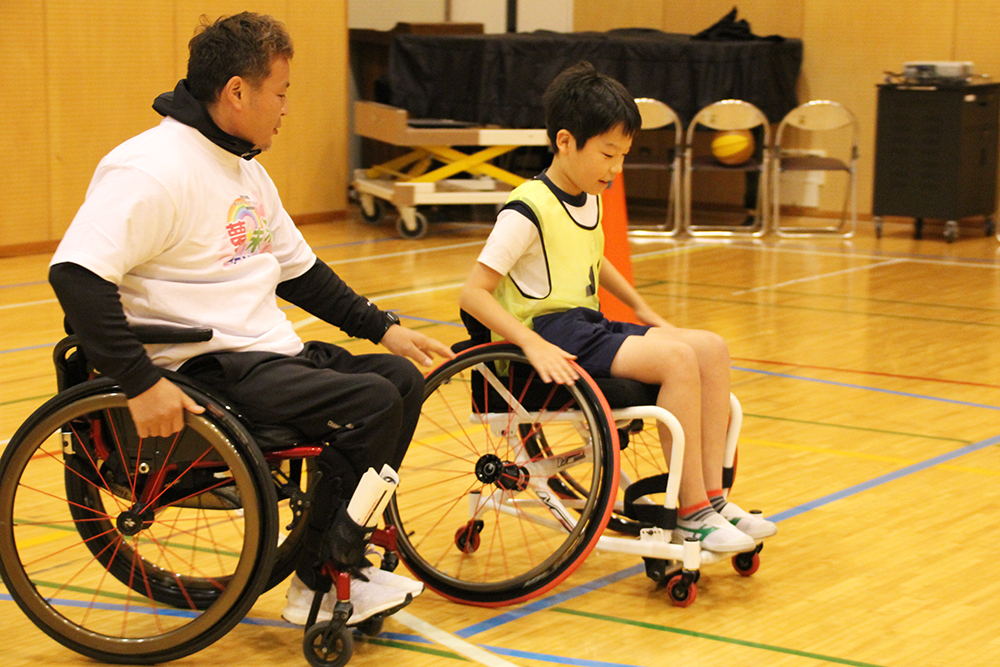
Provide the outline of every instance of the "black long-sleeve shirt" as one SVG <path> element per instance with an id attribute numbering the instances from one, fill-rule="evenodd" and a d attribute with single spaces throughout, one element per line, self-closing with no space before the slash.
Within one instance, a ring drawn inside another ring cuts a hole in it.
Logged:
<path id="1" fill-rule="evenodd" d="M 105 375 L 115 378 L 129 397 L 137 396 L 153 386 L 163 375 L 152 362 L 139 340 L 129 329 L 117 287 L 84 267 L 73 263 L 61 263 L 50 267 L 49 280 L 65 313 L 68 324 L 79 337 L 84 351 L 91 363 Z M 349 335 L 379 343 L 386 330 L 385 314 L 367 299 L 354 292 L 329 266 L 318 259 L 304 275 L 278 284 L 276 294 L 320 319 L 340 328 Z"/>

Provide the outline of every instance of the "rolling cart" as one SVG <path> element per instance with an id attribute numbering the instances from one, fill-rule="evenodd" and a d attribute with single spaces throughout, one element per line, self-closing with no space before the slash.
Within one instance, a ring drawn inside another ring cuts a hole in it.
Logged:
<path id="1" fill-rule="evenodd" d="M 355 132 L 359 135 L 394 145 L 413 148 L 406 154 L 369 168 L 356 170 L 353 185 L 359 197 L 363 219 L 372 223 L 380 222 L 387 203 L 398 208 L 397 230 L 405 238 L 419 238 L 427 232 L 427 217 L 416 209 L 420 205 L 503 204 L 512 189 L 524 182 L 524 178 L 491 164 L 492 160 L 523 146 L 543 146 L 549 144 L 545 129 L 515 129 L 478 126 L 447 120 L 411 120 L 406 110 L 370 101 L 357 101 L 355 105 Z M 455 146 L 479 148 L 471 153 L 456 150 Z"/>

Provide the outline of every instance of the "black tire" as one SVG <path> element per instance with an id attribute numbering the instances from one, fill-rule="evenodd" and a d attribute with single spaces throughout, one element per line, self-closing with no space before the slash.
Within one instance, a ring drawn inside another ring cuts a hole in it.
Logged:
<path id="1" fill-rule="evenodd" d="M 306 660 L 313 667 L 341 667 L 348 663 L 353 653 L 353 637 L 349 629 L 342 625 L 334 631 L 331 626 L 331 621 L 314 624 L 306 631 L 303 640 L 303 649 Z M 333 636 L 325 636 L 329 632 Z"/>
<path id="2" fill-rule="evenodd" d="M 277 538 L 276 498 L 266 462 L 238 423 L 198 391 L 188 390 L 194 399 L 209 408 L 204 415 L 187 415 L 185 428 L 177 437 L 139 440 L 131 423 L 124 394 L 108 379 L 80 383 L 43 404 L 16 432 L 0 460 L 0 574 L 17 604 L 40 629 L 68 648 L 105 663 L 153 664 L 188 656 L 222 637 L 245 616 L 262 590 L 272 568 Z"/>
<path id="3" fill-rule="evenodd" d="M 427 379 L 421 418 L 399 475 L 403 480 L 389 509 L 390 522 L 397 527 L 399 556 L 425 585 L 450 599 L 479 606 L 496 606 L 528 600 L 553 587 L 574 571 L 597 542 L 611 515 L 618 479 L 618 441 L 607 405 L 592 379 L 579 368 L 580 381 L 564 387 L 542 384 L 517 346 L 497 343 L 471 348 L 439 367 Z M 493 376 L 535 414 L 522 420 L 514 406 L 495 392 L 486 392 L 486 375 L 492 374 L 498 364 L 516 369 L 512 374 Z M 582 489 L 576 496 L 563 502 L 548 484 L 567 472 Z M 483 520 L 478 549 L 462 549 L 455 541 L 463 526 Z M 497 427 L 518 435 L 517 423 L 531 424 L 530 435 L 498 436 L 478 416 L 486 411 L 494 414 Z M 546 438 L 546 448 L 530 455 L 522 443 L 534 436 Z M 470 507 L 477 502 L 483 510 L 471 517 Z M 500 500 L 490 508 L 484 501 L 492 497 Z M 472 410 L 473 402 L 485 410 Z"/>
<path id="4" fill-rule="evenodd" d="M 303 498 L 308 492 L 308 484 L 314 479 L 318 468 L 314 458 L 285 460 L 279 465 L 272 465 L 271 470 L 277 496 L 278 530 L 277 546 L 271 573 L 265 585 L 264 591 L 269 590 L 285 581 L 295 570 L 298 564 L 298 558 L 304 536 L 308 510 L 298 505 L 295 500 L 282 491 L 281 487 L 287 484 L 297 487 Z"/>
<path id="5" fill-rule="evenodd" d="M 414 220 L 415 228 L 410 230 L 401 214 L 397 221 L 397 231 L 402 238 L 409 239 L 417 239 L 422 237 L 427 233 L 429 226 L 429 222 L 427 217 L 424 213 L 417 211 L 414 215 Z"/>

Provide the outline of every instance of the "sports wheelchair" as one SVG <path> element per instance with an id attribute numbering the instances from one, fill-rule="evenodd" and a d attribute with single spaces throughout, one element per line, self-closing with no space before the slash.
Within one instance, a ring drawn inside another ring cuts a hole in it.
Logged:
<path id="1" fill-rule="evenodd" d="M 201 415 L 187 414 L 184 430 L 169 438 L 138 438 L 122 390 L 109 378 L 96 377 L 72 335 L 57 343 L 54 354 L 59 393 L 36 410 L 14 434 L 0 460 L 0 574 L 14 600 L 39 628 L 66 647 L 102 662 L 151 664 L 185 657 L 213 643 L 241 621 L 261 593 L 284 581 L 295 569 L 322 443 L 303 444 L 292 430 L 252 428 L 223 398 L 178 373 L 165 374 L 207 410 Z M 315 623 L 322 595 L 316 594 L 302 644 L 307 661 L 317 667 L 345 665 L 353 651 L 353 636 L 345 624 L 350 615 L 350 577 L 327 564 L 322 571 L 335 586 L 338 600 L 332 621 Z M 212 330 L 136 327 L 132 328 L 143 343 L 183 343 L 209 340 Z M 394 529 L 377 531 L 371 542 L 385 549 L 380 566 L 390 571 L 397 564 Z M 384 619 L 376 615 L 357 626 L 363 634 L 377 635 Z"/>
<path id="2" fill-rule="evenodd" d="M 427 377 L 421 418 L 399 473 L 403 482 L 389 508 L 391 525 L 396 526 L 400 558 L 427 586 L 445 597 L 468 605 L 493 606 L 522 602 L 549 590 L 573 572 L 594 547 L 643 556 L 647 575 L 668 592 L 672 604 L 685 607 L 695 600 L 700 567 L 725 557 L 700 548 L 700 542 L 671 543 L 671 531 L 676 525 L 685 433 L 674 415 L 655 405 L 658 387 L 618 378 L 594 379 L 577 366 L 580 379 L 572 386 L 542 383 L 519 347 L 490 340 L 490 331 L 464 311 L 461 316 L 472 338 L 452 347 L 458 356 L 440 366 Z M 726 493 L 733 486 L 742 413 L 738 400 L 732 395 L 724 474 Z M 740 574 L 750 576 L 758 569 L 761 541 L 753 551 L 732 556 L 732 564 Z M 665 467 L 656 422 L 667 426 L 674 439 L 669 467 Z"/>

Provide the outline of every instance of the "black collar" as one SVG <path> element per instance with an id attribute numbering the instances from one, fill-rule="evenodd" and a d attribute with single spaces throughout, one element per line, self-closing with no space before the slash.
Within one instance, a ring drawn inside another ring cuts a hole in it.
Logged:
<path id="1" fill-rule="evenodd" d="M 153 109 L 163 116 L 168 116 L 197 130 L 212 142 L 229 152 L 247 160 L 252 159 L 261 152 L 251 142 L 227 133 L 218 127 L 210 115 L 206 106 L 191 94 L 186 79 L 181 79 L 173 91 L 161 94 L 154 100 Z"/>
<path id="2" fill-rule="evenodd" d="M 543 181 L 558 199 L 567 205 L 575 207 L 581 207 L 585 205 L 587 200 L 587 192 L 582 192 L 575 196 L 567 193 L 554 184 L 544 171 L 535 178 Z"/>

